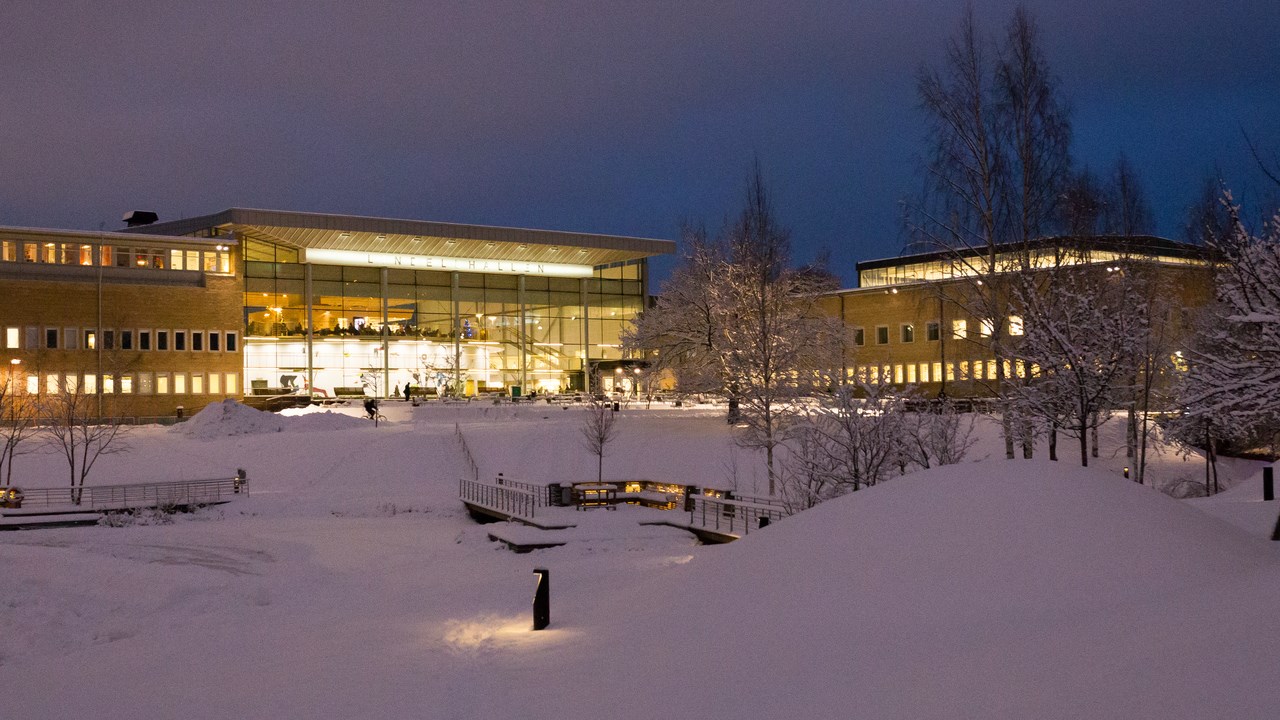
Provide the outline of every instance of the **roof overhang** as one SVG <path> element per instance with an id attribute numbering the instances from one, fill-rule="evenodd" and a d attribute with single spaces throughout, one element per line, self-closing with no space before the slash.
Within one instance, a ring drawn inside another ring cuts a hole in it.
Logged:
<path id="1" fill-rule="evenodd" d="M 216 214 L 135 228 L 135 232 L 185 235 L 213 229 L 232 232 L 241 240 L 254 239 L 301 249 L 307 261 L 397 267 L 417 267 L 474 272 L 500 272 L 573 276 L 590 275 L 590 268 L 676 252 L 674 241 L 631 237 L 342 215 L 233 208 Z"/>

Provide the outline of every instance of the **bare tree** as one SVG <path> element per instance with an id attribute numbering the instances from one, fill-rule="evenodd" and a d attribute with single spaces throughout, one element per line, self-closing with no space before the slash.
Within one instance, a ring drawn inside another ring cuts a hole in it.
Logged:
<path id="1" fill-rule="evenodd" d="M 37 414 L 37 396 L 24 393 L 18 381 L 16 368 L 12 365 L 5 380 L 0 386 L 0 444 L 0 475 L 3 479 L 2 485 L 12 485 L 13 477 L 13 464 L 16 457 L 29 451 L 28 444 L 23 443 L 30 437 Z"/>
<path id="2" fill-rule="evenodd" d="M 924 469 L 961 462 L 977 440 L 975 433 L 975 419 L 973 415 L 960 413 L 953 402 L 948 399 L 943 399 L 923 412 L 908 412 L 904 418 L 903 454 L 910 463 Z"/>
<path id="3" fill-rule="evenodd" d="M 961 292 L 943 292 L 943 297 L 973 317 L 985 320 L 991 330 L 981 340 L 995 358 L 996 377 L 990 388 L 1001 400 L 1007 458 L 1014 457 L 1014 436 L 1027 436 L 1026 428 L 1015 428 L 1008 386 L 1018 383 L 1005 372 L 1010 355 L 1004 319 L 1013 308 L 1009 286 L 995 277 L 1006 270 L 1028 265 L 1028 244 L 1043 234 L 1060 212 L 1058 207 L 1069 177 L 1070 114 L 1059 98 L 1058 84 L 1040 50 L 1036 25 L 1024 8 L 1017 9 L 1000 44 L 980 37 L 971 6 L 963 15 L 958 33 L 949 42 L 942 70 L 922 70 L 916 86 L 929 125 L 926 191 L 908 213 L 914 242 L 946 251 L 952 259 L 954 275 L 967 279 L 967 287 Z"/>
<path id="4" fill-rule="evenodd" d="M 1125 154 L 1121 153 L 1113 170 L 1107 190 L 1107 199 L 1104 205 L 1104 226 L 1108 234 L 1127 236 L 1147 235 L 1153 231 L 1154 220 L 1141 179 Z"/>
<path id="5" fill-rule="evenodd" d="M 616 416 L 611 403 L 599 396 L 593 396 L 585 407 L 586 417 L 581 430 L 585 447 L 598 458 L 598 482 L 603 481 L 603 460 L 608 444 L 615 438 L 616 430 L 615 422 Z"/>
<path id="6" fill-rule="evenodd" d="M 58 391 L 43 395 L 43 409 L 50 422 L 45 429 L 47 444 L 61 452 L 67 462 L 73 496 L 77 503 L 86 479 L 100 456 L 124 452 L 130 449 L 126 441 L 124 427 L 119 418 L 96 417 L 97 395 L 86 392 L 76 376 L 67 376 Z"/>

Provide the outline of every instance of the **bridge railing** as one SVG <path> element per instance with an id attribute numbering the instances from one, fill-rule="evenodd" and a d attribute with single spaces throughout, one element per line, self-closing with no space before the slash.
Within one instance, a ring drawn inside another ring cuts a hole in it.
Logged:
<path id="1" fill-rule="evenodd" d="M 459 480 L 459 497 L 464 502 L 482 506 L 512 516 L 518 516 L 533 519 L 539 498 L 533 493 L 507 484 L 499 485 L 464 479 Z"/>
<path id="2" fill-rule="evenodd" d="M 151 506 L 208 504 L 227 501 L 238 495 L 248 496 L 248 479 L 242 475 L 221 478 L 107 485 L 88 485 L 81 487 L 23 488 L 21 509 L 26 510 L 72 506 L 83 509 L 120 509 Z"/>
<path id="3" fill-rule="evenodd" d="M 694 495 L 691 499 L 690 511 L 690 525 L 712 531 L 737 536 L 744 536 L 768 523 L 783 519 L 790 514 L 783 507 L 769 504 L 764 504 Z"/>

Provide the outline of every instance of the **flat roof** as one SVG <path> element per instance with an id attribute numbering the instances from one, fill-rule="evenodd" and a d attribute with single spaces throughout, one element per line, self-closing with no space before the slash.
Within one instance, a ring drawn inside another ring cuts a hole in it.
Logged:
<path id="1" fill-rule="evenodd" d="M 240 239 L 252 239 L 305 249 L 322 249 L 391 254 L 468 258 L 480 257 L 501 261 L 555 263 L 598 266 L 659 255 L 675 254 L 676 242 L 667 240 L 596 234 L 332 214 L 238 208 L 232 208 L 214 214 L 132 228 L 131 233 L 186 235 L 216 228 L 231 231 Z"/>
<path id="2" fill-rule="evenodd" d="M 1039 238 L 1028 243 L 1006 243 L 997 246 L 996 251 L 1000 253 L 1026 249 L 1062 248 L 1100 250 L 1147 255 L 1164 255 L 1183 258 L 1206 258 L 1208 250 L 1202 246 L 1174 241 L 1156 236 L 1126 236 L 1103 235 L 1080 238 L 1060 236 Z M 876 259 L 856 263 L 857 272 L 868 270 L 944 260 L 960 257 L 978 257 L 986 253 L 985 248 L 973 247 L 954 250 L 942 250 L 902 255 L 897 257 Z"/>
<path id="3" fill-rule="evenodd" d="M 144 234 L 133 232 L 92 231 L 80 230 L 10 226 L 0 226 L 0 236 L 6 239 L 28 240 L 37 242 L 72 241 L 88 244 L 123 245 L 129 244 L 146 245 L 180 245 L 185 247 L 202 246 L 214 247 L 220 244 L 238 244 L 229 238 L 207 238 L 162 234 Z"/>

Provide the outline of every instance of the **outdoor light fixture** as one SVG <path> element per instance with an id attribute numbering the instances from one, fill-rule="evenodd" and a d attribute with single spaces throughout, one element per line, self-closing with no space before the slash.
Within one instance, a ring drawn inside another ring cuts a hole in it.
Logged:
<path id="1" fill-rule="evenodd" d="M 544 568 L 536 568 L 532 571 L 538 576 L 533 603 L 533 631 L 542 630 L 549 626 L 549 571 Z"/>

